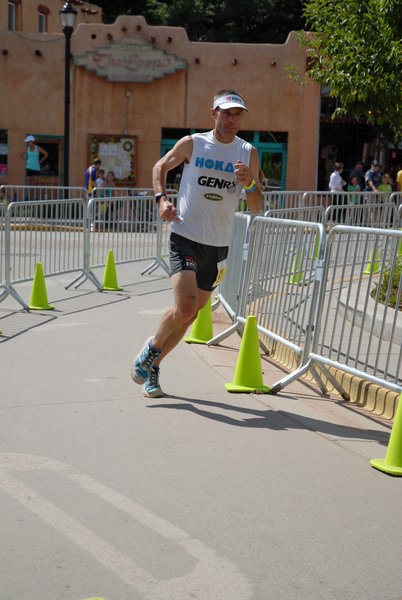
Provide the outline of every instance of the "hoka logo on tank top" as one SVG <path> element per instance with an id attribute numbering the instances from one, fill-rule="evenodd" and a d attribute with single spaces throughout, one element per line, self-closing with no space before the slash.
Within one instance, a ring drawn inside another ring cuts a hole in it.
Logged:
<path id="1" fill-rule="evenodd" d="M 232 162 L 227 162 L 219 160 L 214 160 L 200 156 L 195 156 L 195 167 L 204 170 L 206 169 L 220 172 L 234 174 L 234 166 Z M 236 181 L 226 179 L 212 176 L 200 175 L 197 181 L 200 186 L 209 188 L 226 190 L 230 193 L 234 193 L 236 189 Z M 215 193 L 205 193 L 204 196 L 207 200 L 215 201 L 219 201 L 223 199 L 222 195 Z"/>
<path id="2" fill-rule="evenodd" d="M 227 172 L 234 173 L 234 166 L 232 162 L 228 162 L 217 160 L 213 160 L 208 158 L 206 159 L 200 155 L 195 158 L 195 167 L 210 169 L 213 169 L 217 171 Z"/>

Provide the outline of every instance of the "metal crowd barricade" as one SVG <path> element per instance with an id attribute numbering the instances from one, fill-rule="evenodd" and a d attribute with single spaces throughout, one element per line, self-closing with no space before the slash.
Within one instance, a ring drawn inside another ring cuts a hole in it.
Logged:
<path id="1" fill-rule="evenodd" d="M 15 290 L 13 284 L 33 279 L 37 262 L 42 262 L 44 275 L 52 275 L 71 272 L 84 269 L 85 236 L 85 216 L 86 204 L 84 199 L 80 198 L 67 200 L 51 201 L 13 202 L 8 206 L 5 216 L 5 292 L 10 294 L 27 310 L 27 305 Z"/>
<path id="2" fill-rule="evenodd" d="M 88 204 L 88 216 L 91 227 L 90 238 L 90 245 L 91 267 L 104 265 L 106 261 L 106 256 L 109 249 L 113 250 L 115 261 L 121 263 L 152 258 L 156 251 L 156 233 L 157 227 L 154 197 L 136 196 L 121 196 L 114 198 L 92 198 Z"/>
<path id="3" fill-rule="evenodd" d="M 402 300 L 402 280 L 400 276 L 402 231 L 336 226 L 328 234 L 328 258 L 325 262 L 323 286 L 319 304 L 318 334 L 315 338 L 310 356 L 312 369 L 317 364 L 323 373 L 345 399 L 350 398 L 329 369 L 334 368 L 400 393 L 402 389 L 401 364 L 402 336 L 402 317 L 399 310 Z M 360 252 L 356 254 L 356 247 L 360 247 Z M 396 308 L 391 307 L 394 301 Z"/>
<path id="4" fill-rule="evenodd" d="M 263 195 L 264 202 L 263 205 L 263 212 L 265 213 L 269 210 L 280 209 L 284 209 L 295 208 L 301 206 L 304 193 L 303 191 L 274 191 L 264 192 Z"/>
<path id="5" fill-rule="evenodd" d="M 325 216 L 325 210 L 323 206 L 314 206 L 312 207 L 302 207 L 283 209 L 275 209 L 267 211 L 264 216 L 269 217 L 285 219 L 289 219 L 305 221 L 317 223 L 323 223 Z"/>
<path id="6" fill-rule="evenodd" d="M 325 226 L 329 228 L 337 224 L 343 224 L 351 226 L 358 226 L 380 228 L 394 228 L 397 224 L 397 206 L 393 203 L 378 203 L 376 204 L 353 204 L 342 206 L 337 205 L 335 206 L 331 205 L 326 209 L 324 222 Z"/>
<path id="7" fill-rule="evenodd" d="M 118 186 L 110 188 L 106 187 L 102 188 L 94 188 L 92 193 L 92 197 L 98 197 L 115 198 L 119 197 L 140 196 L 154 196 L 153 188 L 145 188 L 123 187 L 116 187 Z"/>
<path id="8" fill-rule="evenodd" d="M 2 185 L 1 189 L 6 196 L 9 202 L 57 200 L 64 199 L 87 199 L 87 193 L 84 187 L 64 186 L 56 186 L 38 185 L 34 186 L 22 185 Z"/>
<path id="9" fill-rule="evenodd" d="M 154 216 L 153 221 L 157 220 L 158 246 L 158 253 L 151 265 L 145 269 L 142 273 L 152 273 L 159 265 L 165 270 L 168 269 L 163 257 L 169 255 L 169 243 L 170 227 L 167 223 L 159 222 L 159 214 L 155 204 L 154 211 Z M 154 192 L 152 188 L 117 188 L 101 189 L 95 188 L 92 196 L 95 198 L 103 197 L 101 198 L 116 198 L 120 197 L 124 198 L 131 197 L 135 198 L 139 202 L 139 198 L 155 198 Z M 168 199 L 175 205 L 177 205 L 177 191 L 174 189 L 167 189 Z"/>
<path id="10" fill-rule="evenodd" d="M 380 193 L 356 191 L 346 192 L 316 191 L 307 191 L 303 193 L 302 206 L 314 206 L 321 205 L 326 208 L 330 206 L 336 206 L 343 207 L 360 204 L 362 205 L 371 204 L 379 204 L 389 200 L 388 199 L 387 194 Z"/>
<path id="11" fill-rule="evenodd" d="M 402 192 L 395 192 L 391 194 L 389 201 L 393 203 L 397 208 L 397 222 L 396 226 L 399 228 L 402 228 Z"/>
<path id="12" fill-rule="evenodd" d="M 353 263 L 367 266 L 366 247 L 366 238 L 364 238 L 364 244 L 361 236 L 356 235 L 356 228 L 366 231 L 367 242 L 371 248 L 375 248 L 375 253 L 374 258 L 377 263 L 383 259 L 383 247 L 381 237 L 377 245 L 376 240 L 375 229 L 381 228 L 386 230 L 396 228 L 389 226 L 385 223 L 378 227 L 362 227 L 360 224 L 356 226 L 351 226 L 352 230 L 349 237 L 342 236 L 338 236 L 332 244 L 337 247 L 336 253 L 334 249 L 327 259 L 329 265 L 337 261 L 341 255 L 346 267 Z M 375 206 L 371 207 L 367 206 L 362 208 L 366 215 L 370 215 L 371 208 L 375 209 Z M 386 209 L 386 213 L 395 215 L 395 222 L 397 219 L 396 207 L 393 207 L 390 213 Z M 330 228 L 327 223 L 327 232 Z"/>
<path id="13" fill-rule="evenodd" d="M 285 209 L 274 209 L 266 212 L 265 216 L 280 218 L 287 218 L 306 221 L 323 223 L 327 229 L 339 223 L 354 226 L 367 226 L 381 228 L 394 228 L 398 222 L 397 209 L 395 203 L 381 203 L 379 204 L 360 204 L 330 205 L 325 210 L 324 206 L 309 206 Z"/>
<path id="14" fill-rule="evenodd" d="M 6 251 L 7 251 L 5 242 L 6 232 L 6 219 L 7 203 L 0 202 L 0 301 L 7 293 L 4 288 L 6 282 L 5 278 L 6 268 L 5 261 L 6 263 Z"/>
<path id="15" fill-rule="evenodd" d="M 258 216 L 253 219 L 250 229 L 250 239 L 244 275 L 240 284 L 236 321 L 224 336 L 243 327 L 249 314 L 256 316 L 260 340 L 269 354 L 279 342 L 297 355 L 297 367 L 291 375 L 274 385 L 273 390 L 278 391 L 287 384 L 286 379 L 294 380 L 307 370 L 308 358 L 315 329 L 316 309 L 322 277 L 322 267 L 326 244 L 325 231 L 322 224 L 284 219 L 276 219 Z M 234 263 L 243 248 L 239 247 L 235 253 L 229 257 Z M 225 300 L 225 288 L 220 293 Z M 232 299 L 236 291 L 231 291 Z"/>
<path id="16" fill-rule="evenodd" d="M 272 352 L 278 342 L 297 354 L 298 358 L 296 370 L 281 382 L 281 387 L 299 376 L 307 370 L 308 358 L 315 329 L 316 309 L 322 278 L 322 260 L 324 256 L 326 244 L 325 231 L 322 224 L 262 217 L 256 217 L 253 222 L 245 281 L 248 293 L 243 296 L 242 317 L 238 319 L 244 323 L 248 315 L 256 315 L 260 339 L 268 352 Z"/>
<path id="17" fill-rule="evenodd" d="M 152 263 L 145 268 L 142 272 L 142 275 L 146 273 L 150 274 L 159 266 L 169 273 L 170 269 L 164 258 L 169 256 L 169 244 L 171 228 L 169 223 L 161 219 L 159 215 L 159 211 L 155 202 L 155 210 L 157 214 L 157 231 L 158 235 L 157 246 L 157 253 Z M 176 208 L 178 207 L 178 198 L 176 190 L 168 190 L 168 200 L 173 203 Z"/>
<path id="18" fill-rule="evenodd" d="M 161 227 L 159 223 L 157 208 L 153 194 L 152 196 L 119 196 L 112 198 L 91 198 L 87 205 L 88 241 L 86 254 L 87 260 L 85 275 L 90 274 L 98 289 L 102 289 L 102 286 L 92 271 L 93 268 L 105 265 L 109 249 L 113 252 L 115 263 L 123 263 L 157 259 L 161 256 Z M 157 264 L 168 270 L 162 260 Z M 79 284 L 79 277 L 73 284 Z"/>
<path id="19" fill-rule="evenodd" d="M 225 275 L 218 289 L 217 296 L 219 301 L 224 307 L 226 311 L 234 322 L 232 326 L 207 342 L 208 346 L 217 344 L 228 336 L 238 328 L 237 318 L 242 301 L 241 296 L 241 292 L 244 288 L 243 282 L 247 261 L 249 245 L 250 229 L 252 218 L 251 214 L 246 214 L 236 213 L 234 217 L 229 244 L 229 248 Z"/>
<path id="20" fill-rule="evenodd" d="M 400 192 L 394 192 L 390 195 L 389 202 L 393 202 L 398 208 L 401 205 L 402 201 L 402 191 L 398 191 Z"/>
<path id="21" fill-rule="evenodd" d="M 397 224 L 398 228 L 402 228 L 402 205 L 401 203 L 398 207 L 397 215 Z"/>

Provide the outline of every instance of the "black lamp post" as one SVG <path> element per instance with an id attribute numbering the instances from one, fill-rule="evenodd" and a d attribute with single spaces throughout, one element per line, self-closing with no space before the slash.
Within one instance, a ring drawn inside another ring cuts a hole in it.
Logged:
<path id="1" fill-rule="evenodd" d="M 64 181 L 64 186 L 69 186 L 69 138 L 70 102 L 70 43 L 75 23 L 77 12 L 72 5 L 70 0 L 68 0 L 59 12 L 61 21 L 62 29 L 65 36 L 65 92 L 64 115 L 64 161 L 63 165 Z"/>

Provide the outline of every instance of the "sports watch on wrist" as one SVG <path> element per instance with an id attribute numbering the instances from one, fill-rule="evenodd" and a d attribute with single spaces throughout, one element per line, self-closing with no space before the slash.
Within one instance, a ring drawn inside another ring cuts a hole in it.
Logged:
<path id="1" fill-rule="evenodd" d="M 155 200 L 158 205 L 160 200 L 163 197 L 167 197 L 167 196 L 166 192 L 162 192 L 155 194 Z"/>

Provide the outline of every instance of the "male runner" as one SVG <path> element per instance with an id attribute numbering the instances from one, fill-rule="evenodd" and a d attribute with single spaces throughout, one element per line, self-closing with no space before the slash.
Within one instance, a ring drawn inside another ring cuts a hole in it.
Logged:
<path id="1" fill-rule="evenodd" d="M 131 373 L 134 382 L 144 385 L 144 395 L 150 397 L 164 396 L 159 382 L 159 366 L 164 357 L 178 344 L 202 307 L 206 304 L 216 284 L 228 253 L 228 246 L 233 217 L 238 204 L 242 188 L 246 191 L 247 205 L 250 211 L 256 215 L 261 209 L 263 204 L 259 174 L 260 167 L 257 149 L 237 136 L 247 108 L 240 94 L 232 89 L 223 89 L 215 95 L 211 112 L 215 128 L 208 132 L 185 136 L 162 158 L 153 167 L 153 187 L 161 218 L 171 223 L 170 250 L 171 279 L 174 295 L 174 305 L 166 310 L 155 334 L 148 339 L 132 364 Z M 182 163 L 184 167 L 178 194 L 178 209 L 170 202 L 166 193 L 166 183 L 167 173 Z"/>

